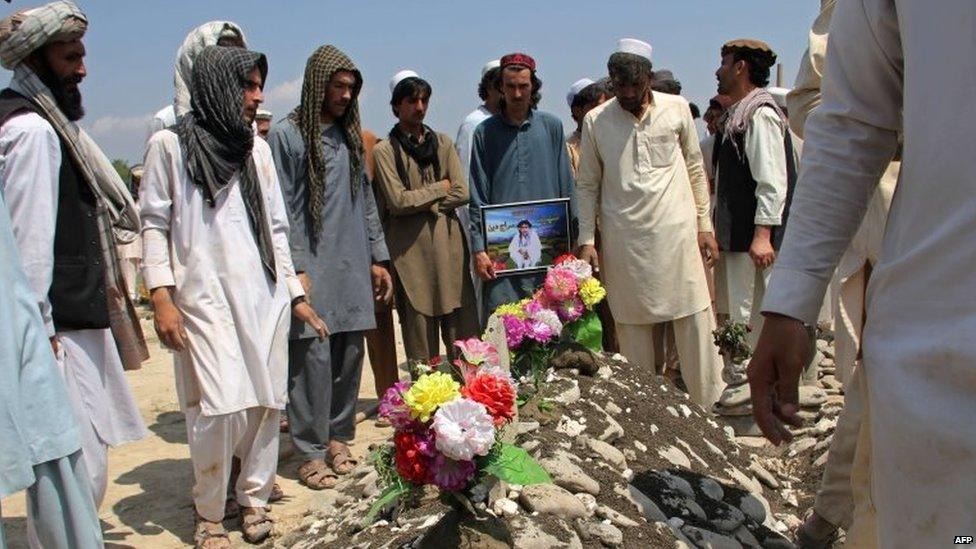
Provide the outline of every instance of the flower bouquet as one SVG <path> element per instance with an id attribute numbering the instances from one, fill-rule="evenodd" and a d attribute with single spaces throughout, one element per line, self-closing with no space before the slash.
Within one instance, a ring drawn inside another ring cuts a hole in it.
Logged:
<path id="1" fill-rule="evenodd" d="M 557 258 L 547 273 L 542 287 L 537 290 L 533 297 L 499 306 L 494 313 L 501 321 L 505 329 L 507 344 L 513 355 L 514 371 L 519 375 L 534 374 L 537 385 L 554 350 L 554 344 L 562 339 L 574 341 L 595 352 L 602 351 L 602 326 L 594 308 L 607 295 L 599 280 L 594 277 L 591 266 L 586 262 L 567 254 Z"/>
<path id="2" fill-rule="evenodd" d="M 384 394 L 379 405 L 379 415 L 388 420 L 394 430 L 392 445 L 386 445 L 374 454 L 373 460 L 385 488 L 366 517 L 366 523 L 371 522 L 380 509 L 408 496 L 426 485 L 436 486 L 443 494 L 461 496 L 468 489 L 492 476 L 515 485 L 525 485 L 552 482 L 545 470 L 520 447 L 500 442 L 499 431 L 515 417 L 516 388 L 511 376 L 501 368 L 497 349 L 489 343 L 473 338 L 455 343 L 462 356 L 451 365 L 436 361 L 412 381 L 399 381 Z"/>

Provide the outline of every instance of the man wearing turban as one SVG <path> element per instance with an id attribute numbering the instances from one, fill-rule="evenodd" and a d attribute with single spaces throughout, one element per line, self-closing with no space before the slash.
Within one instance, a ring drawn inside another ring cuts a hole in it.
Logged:
<path id="1" fill-rule="evenodd" d="M 135 312 L 123 283 L 116 246 L 134 240 L 139 228 L 139 217 L 129 190 L 100 149 L 76 123 L 84 114 L 79 84 L 86 75 L 83 38 L 88 18 L 70 1 L 61 1 L 13 14 L 0 22 L 0 63 L 14 73 L 9 86 L 0 92 L 0 188 L 5 198 L 23 269 L 27 274 L 52 348 L 60 366 L 80 434 L 84 459 L 96 505 L 102 502 L 107 485 L 107 447 L 142 439 L 146 430 L 122 370 L 136 368 L 149 356 Z"/>

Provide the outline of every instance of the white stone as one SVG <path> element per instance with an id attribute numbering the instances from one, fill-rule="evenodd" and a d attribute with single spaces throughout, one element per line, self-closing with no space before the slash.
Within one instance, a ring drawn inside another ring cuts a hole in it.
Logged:
<path id="1" fill-rule="evenodd" d="M 667 460 L 673 465 L 687 469 L 691 469 L 691 463 L 688 457 L 678 448 L 670 445 L 666 448 L 658 450 L 658 455 Z"/>
<path id="2" fill-rule="evenodd" d="M 634 445 L 636 448 L 642 452 L 647 452 L 648 449 L 646 445 L 639 441 L 634 441 Z"/>
<path id="3" fill-rule="evenodd" d="M 686 418 L 690 417 L 692 414 L 692 410 L 685 404 L 681 404 L 680 403 L 679 408 L 683 416 Z"/>
<path id="4" fill-rule="evenodd" d="M 506 498 L 502 498 L 495 501 L 492 506 L 492 510 L 498 515 L 509 517 L 517 515 L 519 512 L 519 507 L 517 503 L 511 499 Z"/>
<path id="5" fill-rule="evenodd" d="M 576 437 L 585 431 L 586 427 L 579 422 L 570 418 L 563 416 L 556 427 L 556 431 L 571 437 Z"/>
<path id="6" fill-rule="evenodd" d="M 677 410 L 673 407 L 672 406 L 668 406 L 667 405 L 666 410 L 675 417 L 680 417 L 680 415 Z"/>

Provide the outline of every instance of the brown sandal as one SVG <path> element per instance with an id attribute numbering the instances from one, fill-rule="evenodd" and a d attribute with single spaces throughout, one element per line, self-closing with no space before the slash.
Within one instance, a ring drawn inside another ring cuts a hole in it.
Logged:
<path id="1" fill-rule="evenodd" d="M 268 538 L 272 531 L 274 522 L 267 514 L 263 507 L 242 507 L 241 518 L 241 529 L 243 534 L 244 540 L 249 543 L 256 544 L 261 542 Z"/>
<path id="2" fill-rule="evenodd" d="M 226 531 L 221 523 L 208 521 L 202 518 L 199 514 L 195 514 L 195 518 L 194 545 L 195 549 L 230 549 L 232 546 Z"/>
<path id="3" fill-rule="evenodd" d="M 353 458 L 347 445 L 343 445 L 341 450 L 333 455 L 330 450 L 329 454 L 332 470 L 339 475 L 346 475 L 352 472 L 358 465 L 358 461 Z"/>
<path id="4" fill-rule="evenodd" d="M 336 474 L 323 459 L 314 459 L 305 462 L 299 467 L 298 472 L 299 477 L 302 483 L 314 490 L 333 489 L 338 482 L 338 477 Z"/>

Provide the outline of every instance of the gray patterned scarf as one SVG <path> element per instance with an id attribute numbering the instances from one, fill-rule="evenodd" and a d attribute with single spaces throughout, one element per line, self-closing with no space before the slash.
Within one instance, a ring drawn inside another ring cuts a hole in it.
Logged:
<path id="1" fill-rule="evenodd" d="M 723 141 L 735 137 L 744 135 L 753 115 L 760 107 L 767 106 L 772 107 L 778 115 L 782 126 L 786 128 L 786 117 L 770 93 L 764 88 L 756 88 L 737 103 L 729 108 L 719 124 L 723 129 Z M 738 151 L 738 140 L 732 139 L 733 147 Z"/>
<path id="2" fill-rule="evenodd" d="M 273 281 L 277 279 L 273 247 L 265 205 L 252 156 L 254 134 L 251 125 L 244 120 L 242 113 L 245 79 L 251 70 L 258 68 L 264 81 L 267 74 L 267 62 L 264 55 L 241 48 L 210 46 L 201 51 L 194 63 L 191 85 L 191 111 L 181 118 L 175 129 L 186 158 L 186 165 L 191 178 L 201 189 L 208 204 L 213 208 L 217 194 L 225 190 L 233 176 L 240 172 L 240 187 L 251 229 L 255 237 L 263 266 Z"/>
<path id="3" fill-rule="evenodd" d="M 314 225 L 310 237 L 316 241 L 322 226 L 322 213 L 324 209 L 325 165 L 325 149 L 322 140 L 323 129 L 320 116 L 331 78 L 338 71 L 352 72 L 357 80 L 351 103 L 342 119 L 337 121 L 345 139 L 350 155 L 350 182 L 354 198 L 363 181 L 364 159 L 364 147 L 361 134 L 358 96 L 363 80 L 359 70 L 349 57 L 332 45 L 325 45 L 318 48 L 308 59 L 304 75 L 300 104 L 289 116 L 299 129 L 305 145 L 309 185 L 308 194 L 309 214 Z"/>

